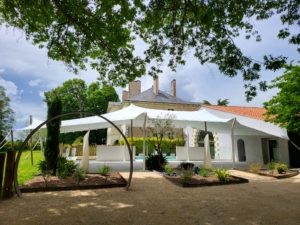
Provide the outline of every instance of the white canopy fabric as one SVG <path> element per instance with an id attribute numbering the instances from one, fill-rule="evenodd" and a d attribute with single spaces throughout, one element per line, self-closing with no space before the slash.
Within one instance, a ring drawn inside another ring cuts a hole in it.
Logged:
<path id="1" fill-rule="evenodd" d="M 207 134 L 204 139 L 205 154 L 204 161 L 204 168 L 208 169 L 212 169 L 212 165 L 211 158 L 210 150 L 209 135 Z"/>
<path id="2" fill-rule="evenodd" d="M 82 158 L 80 164 L 80 168 L 84 170 L 84 171 L 88 171 L 89 167 L 89 137 L 90 131 L 89 131 L 85 134 L 83 144 L 83 151 Z"/>
<path id="3" fill-rule="evenodd" d="M 136 127 L 143 127 L 144 119 L 144 113 L 147 113 L 147 119 L 154 119 L 159 116 L 163 116 L 167 114 L 174 114 L 176 118 L 173 119 L 173 125 L 178 128 L 184 128 L 188 126 L 197 129 L 205 130 L 205 122 L 207 125 L 207 130 L 226 134 L 230 134 L 232 125 L 233 119 L 237 117 L 234 129 L 234 135 L 254 135 L 275 136 L 288 139 L 286 129 L 280 128 L 277 126 L 263 121 L 249 118 L 248 120 L 244 118 L 240 118 L 236 115 L 231 115 L 222 116 L 222 113 L 214 113 L 208 109 L 202 108 L 198 111 L 173 111 L 149 109 L 136 106 L 132 104 L 129 106 L 121 110 L 101 115 L 118 125 L 130 125 L 130 121 L 134 119 L 133 125 Z M 111 124 L 102 118 L 95 116 L 83 118 L 62 121 L 61 129 L 61 133 L 107 128 L 111 127 Z M 40 123 L 35 126 L 32 123 L 32 125 L 18 130 L 35 129 Z M 149 122 L 147 126 L 151 125 Z M 44 129 L 46 126 L 43 126 Z"/>
<path id="4" fill-rule="evenodd" d="M 201 109 L 205 109 L 210 113 L 220 118 L 228 119 L 233 117 L 236 118 L 236 123 L 234 127 L 234 134 L 237 135 L 269 135 L 278 137 L 289 140 L 287 133 L 287 130 L 271 123 L 265 121 L 236 114 L 221 111 L 213 109 L 207 108 L 206 109 L 205 106 Z M 220 130 L 220 133 L 228 133 L 228 129 L 227 132 L 221 132 Z"/>
<path id="5" fill-rule="evenodd" d="M 39 126 L 40 124 L 44 122 L 44 121 L 37 119 L 33 117 L 32 118 L 32 124 L 23 128 L 17 129 L 17 131 L 28 130 L 32 130 Z"/>

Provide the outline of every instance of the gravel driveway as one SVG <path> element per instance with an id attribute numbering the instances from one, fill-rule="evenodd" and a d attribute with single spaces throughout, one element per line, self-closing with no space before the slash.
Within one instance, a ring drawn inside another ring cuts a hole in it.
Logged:
<path id="1" fill-rule="evenodd" d="M 75 191 L 29 193 L 0 202 L 0 225 L 27 224 L 57 224 L 135 224 L 139 225 L 150 224 L 181 224 L 185 225 L 202 224 L 206 225 L 211 224 L 287 224 L 291 225 L 296 224 L 300 225 L 300 175 L 290 178 L 280 180 L 237 171 L 230 171 L 231 174 L 249 179 L 249 183 L 244 184 L 189 188 L 182 188 L 173 184 L 157 174 L 150 172 L 134 172 L 131 186 L 128 192 L 121 188 Z M 128 178 L 128 173 L 122 173 L 123 177 Z"/>

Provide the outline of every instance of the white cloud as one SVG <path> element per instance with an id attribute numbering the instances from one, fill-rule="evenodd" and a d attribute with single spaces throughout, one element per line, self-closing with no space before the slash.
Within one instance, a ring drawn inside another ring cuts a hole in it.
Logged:
<path id="1" fill-rule="evenodd" d="M 6 69 L 0 69 L 0 73 L 3 73 L 5 70 Z"/>
<path id="2" fill-rule="evenodd" d="M 21 95 L 24 91 L 25 90 L 20 90 L 19 94 Z"/>
<path id="3" fill-rule="evenodd" d="M 45 96 L 44 95 L 44 91 L 39 91 L 39 95 L 43 100 Z"/>
<path id="4" fill-rule="evenodd" d="M 18 93 L 18 89 L 16 85 L 12 82 L 11 81 L 7 81 L 3 79 L 0 76 L 0 85 L 4 87 L 6 90 L 6 95 L 9 97 L 16 97 Z"/>
<path id="5" fill-rule="evenodd" d="M 29 118 L 31 114 L 34 118 L 36 118 L 41 120 L 45 120 L 46 118 L 46 109 L 43 107 L 44 103 L 36 103 L 28 102 L 12 101 L 11 104 L 11 108 L 15 111 L 15 115 L 16 123 L 14 129 L 22 128 L 23 127 L 29 124 Z"/>
<path id="6" fill-rule="evenodd" d="M 29 83 L 30 86 L 38 86 L 40 82 L 41 84 L 42 80 L 38 79 L 36 80 L 30 80 Z"/>

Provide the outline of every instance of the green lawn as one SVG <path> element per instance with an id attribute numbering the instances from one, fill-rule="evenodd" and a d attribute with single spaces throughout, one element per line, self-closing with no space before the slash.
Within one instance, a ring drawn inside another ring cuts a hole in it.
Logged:
<path id="1" fill-rule="evenodd" d="M 18 168 L 18 179 L 19 185 L 21 185 L 25 183 L 26 181 L 31 179 L 39 172 L 37 169 L 38 162 L 44 158 L 44 157 L 43 153 L 39 150 L 37 150 L 33 151 L 33 167 L 31 164 L 31 155 L 30 151 L 26 150 L 28 151 L 23 151 L 22 156 L 21 156 Z"/>

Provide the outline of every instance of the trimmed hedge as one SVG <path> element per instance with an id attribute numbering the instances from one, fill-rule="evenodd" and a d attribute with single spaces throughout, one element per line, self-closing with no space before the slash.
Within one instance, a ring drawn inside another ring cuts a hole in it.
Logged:
<path id="1" fill-rule="evenodd" d="M 165 152 L 169 157 L 170 153 L 175 153 L 176 151 L 176 146 L 183 146 L 185 145 L 185 141 L 182 139 L 173 139 L 163 138 L 161 146 L 161 149 L 163 153 Z M 143 138 L 137 137 L 133 137 L 133 146 L 136 146 L 136 155 L 143 152 Z M 149 138 L 146 138 L 146 148 L 148 145 L 148 155 L 151 155 L 155 148 L 149 140 Z M 124 140 L 123 137 L 120 141 L 120 145 L 124 145 Z M 127 138 L 128 141 L 130 145 L 132 144 L 131 139 L 132 138 Z"/>

